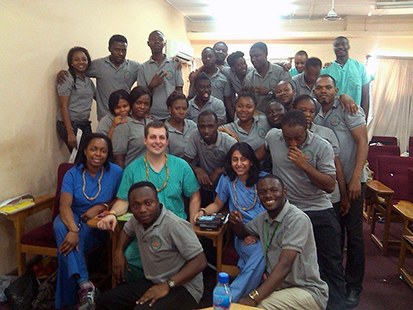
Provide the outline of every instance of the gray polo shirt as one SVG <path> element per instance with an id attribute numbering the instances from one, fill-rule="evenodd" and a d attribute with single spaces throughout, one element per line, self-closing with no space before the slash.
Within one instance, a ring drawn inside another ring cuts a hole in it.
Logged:
<path id="1" fill-rule="evenodd" d="M 219 68 L 216 68 L 217 70 L 215 74 L 211 77 L 210 76 L 211 86 L 211 96 L 213 96 L 221 100 L 222 101 L 224 101 L 224 97 L 231 97 L 232 92 L 231 89 L 230 83 L 228 82 L 227 77 L 223 74 Z M 189 97 L 194 97 L 196 94 L 195 89 L 193 83 L 190 86 L 189 93 Z"/>
<path id="2" fill-rule="evenodd" d="M 109 113 L 109 114 L 105 116 L 100 120 L 96 129 L 97 134 L 98 133 L 101 133 L 107 135 L 108 135 L 109 131 L 115 116 L 113 114 Z"/>
<path id="3" fill-rule="evenodd" d="M 180 218 L 162 206 L 161 212 L 158 218 L 150 227 L 145 230 L 143 226 L 133 217 L 125 224 L 123 230 L 130 237 L 137 239 L 141 257 L 144 274 L 147 279 L 157 284 L 161 283 L 166 281 L 179 272 L 186 263 L 204 251 L 190 223 L 185 220 Z M 199 302 L 203 293 L 203 280 L 202 271 L 192 279 L 183 285 L 196 301 Z"/>
<path id="4" fill-rule="evenodd" d="M 285 80 L 292 81 L 291 76 L 289 72 L 285 72 L 283 68 L 277 64 L 273 64 L 269 63 L 269 70 L 266 75 L 262 77 L 255 68 L 248 75 L 247 73 L 245 84 L 250 87 L 264 86 L 271 90 L 271 91 L 275 91 L 276 85 L 281 81 Z M 257 109 L 265 113 L 267 107 L 269 103 L 273 98 L 272 98 L 266 94 L 262 95 L 256 94 L 257 102 Z"/>
<path id="5" fill-rule="evenodd" d="M 289 148 L 283 137 L 282 130 L 274 128 L 269 131 L 266 137 L 266 148 L 270 151 L 273 164 L 273 173 L 282 179 L 287 189 L 287 198 L 295 205 L 304 211 L 319 211 L 331 208 L 333 207 L 327 193 L 323 190 L 314 185 L 304 171 L 287 158 Z M 334 154 L 331 144 L 319 136 L 307 131 L 307 138 L 300 148 L 309 163 L 316 169 L 322 173 L 335 176 L 336 171 L 334 163 Z"/>
<path id="6" fill-rule="evenodd" d="M 94 77 L 97 81 L 97 90 L 96 94 L 97 106 L 97 112 L 98 120 L 102 119 L 106 115 L 110 113 L 108 106 L 108 103 L 111 93 L 117 90 L 122 89 L 126 90 L 130 92 L 132 85 L 135 83 L 141 64 L 135 61 L 125 59 L 125 60 L 118 68 L 109 60 L 109 56 L 99 59 L 93 60 L 89 68 L 86 73 L 89 77 Z"/>
<path id="7" fill-rule="evenodd" d="M 298 287 L 307 291 L 311 294 L 322 310 L 326 308 L 328 297 L 328 285 L 321 279 L 318 266 L 316 246 L 311 221 L 307 215 L 295 206 L 291 204 L 287 200 L 282 210 L 274 220 L 269 217 L 268 212 L 264 212 L 258 215 L 245 226 L 248 232 L 259 237 L 264 255 L 268 247 L 268 261 L 266 261 L 266 269 L 269 274 L 278 263 L 282 250 L 293 250 L 298 252 L 290 271 L 283 281 L 276 290 L 280 290 L 288 288 Z M 272 240 L 271 244 L 266 245 L 267 240 Z M 273 238 L 269 237 L 276 231 Z"/>
<path id="8" fill-rule="evenodd" d="M 105 135 L 108 135 L 110 128 L 115 117 L 114 115 L 110 114 L 109 114 L 105 116 L 99 121 L 96 131 L 97 133 L 101 133 Z M 123 123 L 116 126 L 113 132 L 115 132 L 119 130 L 124 130 L 120 128 L 124 128 L 123 127 L 127 128 L 127 123 Z M 127 116 L 127 122 L 129 122 L 133 120 L 131 117 Z"/>
<path id="9" fill-rule="evenodd" d="M 65 80 L 63 84 L 57 84 L 57 91 L 59 96 L 69 96 L 68 108 L 70 120 L 73 121 L 84 122 L 89 121 L 91 108 L 93 102 L 93 98 L 95 94 L 95 87 L 93 83 L 89 77 L 85 76 L 84 80 L 77 76 L 75 84 L 73 77 L 70 73 L 69 75 Z M 57 115 L 57 121 L 63 121 L 61 111 L 60 104 L 58 104 Z"/>
<path id="10" fill-rule="evenodd" d="M 183 158 L 184 154 L 184 150 L 189 138 L 189 136 L 193 131 L 197 130 L 197 124 L 191 120 L 185 118 L 184 123 L 184 128 L 182 132 L 170 125 L 169 120 L 165 121 L 165 124 L 168 128 L 169 134 L 168 153 L 174 155 L 178 157 Z"/>
<path id="11" fill-rule="evenodd" d="M 197 123 L 199 114 L 203 111 L 210 109 L 216 113 L 219 119 L 223 121 L 225 124 L 226 120 L 226 111 L 225 106 L 222 100 L 216 98 L 211 95 L 208 102 L 201 108 L 196 104 L 195 100 L 196 96 L 189 101 L 188 111 L 187 118 Z"/>
<path id="12" fill-rule="evenodd" d="M 234 71 L 229 67 L 225 68 L 224 67 L 221 71 L 227 78 L 231 86 L 231 88 L 235 93 L 240 94 L 246 86 L 246 78 L 241 82 L 240 80 Z M 254 68 L 252 67 L 247 67 L 247 74 L 254 70 Z"/>
<path id="13" fill-rule="evenodd" d="M 143 141 L 144 139 L 144 127 L 153 120 L 145 117 L 144 121 L 139 121 L 135 119 L 129 118 L 127 123 L 123 124 L 127 126 L 121 126 L 117 131 L 115 127 L 112 139 L 113 147 L 113 154 L 116 155 L 121 154 L 125 154 L 125 159 L 124 161 L 126 167 L 134 160 L 138 158 L 143 155 L 146 151 L 146 147 Z"/>
<path id="14" fill-rule="evenodd" d="M 230 130 L 236 134 L 239 138 L 240 142 L 245 142 L 249 144 L 254 150 L 254 151 L 264 144 L 265 140 L 266 133 L 272 128 L 269 124 L 265 115 L 259 115 L 254 117 L 253 125 L 247 133 L 243 128 L 238 125 L 238 120 L 234 122 L 226 124 L 220 127 L 226 128 Z"/>
<path id="15" fill-rule="evenodd" d="M 167 74 L 164 79 L 165 82 L 154 89 L 153 92 L 152 106 L 150 111 L 156 120 L 163 120 L 169 117 L 166 101 L 170 94 L 178 87 L 183 87 L 184 84 L 181 70 L 176 68 L 176 64 L 166 54 L 163 62 L 159 65 L 152 57 L 142 65 L 142 67 L 138 74 L 137 83 L 141 86 L 147 87 L 156 73 L 163 71 Z"/>
<path id="16" fill-rule="evenodd" d="M 343 111 L 337 98 L 336 98 L 331 109 L 324 116 L 322 110 L 317 114 L 314 120 L 314 123 L 330 128 L 337 136 L 340 146 L 340 159 L 343 169 L 346 181 L 346 183 L 349 183 L 353 174 L 356 161 L 357 144 L 352 135 L 351 131 L 361 126 L 366 126 L 365 115 L 363 109 L 360 107 L 355 115 L 351 115 L 347 110 Z M 367 178 L 366 170 L 363 167 L 363 172 L 361 178 L 361 182 L 366 182 Z"/>
<path id="17" fill-rule="evenodd" d="M 339 143 L 337 138 L 335 134 L 331 129 L 312 123 L 310 130 L 313 133 L 318 134 L 318 135 L 326 140 L 332 145 L 335 157 L 338 157 L 340 152 Z M 333 204 L 334 203 L 339 202 L 341 198 L 340 192 L 337 180 L 336 179 L 336 183 L 335 188 L 333 192 L 329 194 L 330 198 Z"/>
<path id="18" fill-rule="evenodd" d="M 314 98 L 313 93 L 314 86 L 313 89 L 311 89 L 309 88 L 304 79 L 304 72 L 301 73 L 297 75 L 292 78 L 294 87 L 295 87 L 296 93 L 296 97 L 300 96 L 305 94 L 310 96 Z"/>
<path id="19" fill-rule="evenodd" d="M 207 145 L 201 137 L 198 130 L 191 132 L 184 152 L 184 156 L 191 160 L 195 160 L 204 171 L 209 175 L 213 173 L 215 169 L 220 167 L 224 167 L 225 157 L 229 150 L 237 141 L 233 138 L 227 134 L 222 132 L 218 131 L 218 134 L 216 143 L 211 145 Z"/>

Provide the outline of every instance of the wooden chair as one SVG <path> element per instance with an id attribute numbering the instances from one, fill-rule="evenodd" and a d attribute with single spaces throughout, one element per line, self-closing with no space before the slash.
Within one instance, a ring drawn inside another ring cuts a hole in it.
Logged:
<path id="1" fill-rule="evenodd" d="M 390 225 L 393 220 L 398 214 L 394 212 L 393 205 L 400 200 L 406 200 L 410 198 L 408 179 L 408 169 L 413 167 L 413 157 L 381 156 L 377 156 L 378 166 L 377 180 L 374 180 L 366 184 L 367 191 L 370 192 L 368 196 L 374 197 L 372 205 L 371 239 L 382 251 L 383 255 L 387 255 L 387 251 L 389 243 L 400 243 L 400 240 L 389 240 Z M 376 220 L 379 214 L 384 217 L 385 221 L 383 239 L 381 240 L 375 233 Z"/>
<path id="2" fill-rule="evenodd" d="M 375 145 L 371 145 L 369 148 L 368 157 L 367 159 L 369 164 L 369 168 L 373 171 L 373 179 L 377 181 L 377 168 L 378 166 L 377 161 L 377 157 L 386 155 L 389 156 L 400 156 L 400 148 L 396 145 L 385 145 L 379 146 Z M 375 195 L 371 196 L 371 191 L 366 191 L 365 202 L 363 209 L 363 215 L 369 225 L 371 223 L 372 205 L 378 202 Z"/>
<path id="3" fill-rule="evenodd" d="M 376 143 L 380 143 L 386 145 L 397 145 L 397 137 L 391 136 L 373 136 L 369 144 Z"/>
<path id="4" fill-rule="evenodd" d="M 368 158 L 367 159 L 369 163 L 369 168 L 374 172 L 373 179 L 377 179 L 377 168 L 378 166 L 377 161 L 377 157 L 380 156 L 400 156 L 400 148 L 396 145 L 384 145 L 380 146 L 374 145 L 370 145 L 372 146 L 369 146 Z"/>
<path id="5" fill-rule="evenodd" d="M 413 274 L 409 274 L 408 270 L 405 267 L 405 263 L 406 249 L 413 254 L 413 232 L 409 226 L 413 221 L 413 202 L 409 201 L 401 201 L 394 206 L 395 210 L 403 217 L 403 231 L 402 236 L 400 253 L 399 260 L 398 271 L 401 277 L 407 282 L 409 286 L 413 289 Z"/>
<path id="6" fill-rule="evenodd" d="M 37 203 L 37 200 L 35 199 L 36 204 L 35 207 L 18 212 L 18 216 L 15 223 L 18 243 L 17 244 L 17 254 L 18 272 L 19 276 L 25 272 L 26 268 L 26 253 L 38 255 L 45 255 L 55 257 L 57 256 L 57 248 L 53 230 L 53 220 L 59 213 L 59 204 L 60 194 L 63 178 L 65 174 L 75 164 L 61 163 L 58 169 L 58 181 L 55 196 L 49 196 L 47 200 Z M 47 208 L 53 211 L 53 215 L 51 221 L 29 232 L 24 233 L 24 222 L 26 218 L 43 210 Z"/>
<path id="7" fill-rule="evenodd" d="M 238 264 L 239 256 L 235 249 L 234 244 L 234 237 L 229 224 L 229 226 L 226 233 L 226 238 L 222 253 L 222 271 L 228 273 L 231 277 L 235 278 L 240 272 L 240 271 L 237 265 Z"/>

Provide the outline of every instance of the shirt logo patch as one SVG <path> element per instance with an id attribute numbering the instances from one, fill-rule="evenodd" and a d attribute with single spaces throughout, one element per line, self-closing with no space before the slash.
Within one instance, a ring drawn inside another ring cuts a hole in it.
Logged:
<path id="1" fill-rule="evenodd" d="M 302 150 L 302 151 L 304 155 L 305 160 L 308 162 L 309 162 L 313 161 L 314 157 L 314 153 L 311 150 L 306 149 Z"/>
<path id="2" fill-rule="evenodd" d="M 269 84 L 271 88 L 275 89 L 277 84 L 277 80 L 273 78 L 274 79 L 271 79 Z"/>
<path id="3" fill-rule="evenodd" d="M 336 126 L 340 124 L 341 122 L 340 118 L 336 115 L 333 115 L 330 121 L 330 123 L 332 126 Z"/>
<path id="4" fill-rule="evenodd" d="M 216 158 L 221 159 L 225 157 L 225 152 L 224 152 L 221 150 L 215 150 L 214 153 L 213 153 Z"/>
<path id="5" fill-rule="evenodd" d="M 162 241 L 158 236 L 154 235 L 156 236 L 152 236 L 150 242 L 151 240 L 151 248 L 153 251 L 157 251 L 161 248 L 162 244 Z"/>
<path id="6" fill-rule="evenodd" d="M 224 87 L 223 86 L 223 82 L 218 80 L 215 82 L 215 87 L 218 88 Z"/>
<path id="7" fill-rule="evenodd" d="M 258 136 L 263 139 L 264 138 L 265 138 L 267 132 L 266 131 L 264 128 L 259 128 L 258 131 Z"/>
<path id="8" fill-rule="evenodd" d="M 168 80 L 170 80 L 174 79 L 174 74 L 172 70 L 168 70 L 167 72 L 166 70 L 166 74 L 165 78 Z"/>
<path id="9" fill-rule="evenodd" d="M 125 80 L 129 80 L 131 77 L 131 71 L 127 70 L 125 70 L 124 73 L 124 78 Z"/>

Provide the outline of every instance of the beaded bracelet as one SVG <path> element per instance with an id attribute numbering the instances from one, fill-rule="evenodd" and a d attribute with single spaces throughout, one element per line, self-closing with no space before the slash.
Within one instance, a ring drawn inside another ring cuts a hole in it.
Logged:
<path id="1" fill-rule="evenodd" d="M 114 211 L 110 211 L 104 216 L 113 215 L 114 215 L 117 220 L 118 217 Z"/>

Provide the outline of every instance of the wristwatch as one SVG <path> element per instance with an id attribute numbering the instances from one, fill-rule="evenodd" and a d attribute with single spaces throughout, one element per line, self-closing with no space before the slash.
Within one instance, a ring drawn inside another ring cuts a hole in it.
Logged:
<path id="1" fill-rule="evenodd" d="M 259 296 L 259 292 L 256 290 L 254 290 L 248 294 L 249 298 L 250 298 L 255 302 L 256 302 L 255 297 Z"/>
<path id="2" fill-rule="evenodd" d="M 174 280 L 170 279 L 168 279 L 167 282 L 167 284 L 170 289 L 173 289 L 174 288 L 176 283 L 175 282 Z"/>

